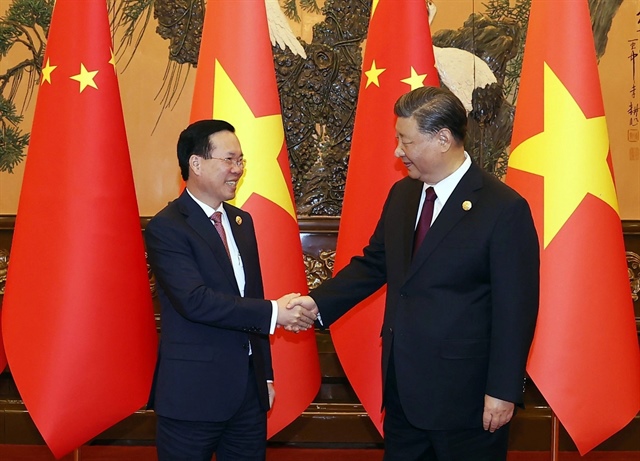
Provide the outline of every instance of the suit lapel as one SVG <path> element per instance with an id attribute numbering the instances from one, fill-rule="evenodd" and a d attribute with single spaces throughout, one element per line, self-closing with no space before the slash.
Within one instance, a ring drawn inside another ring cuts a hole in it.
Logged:
<path id="1" fill-rule="evenodd" d="M 259 261 L 256 261 L 254 257 L 255 251 L 252 251 L 254 239 L 253 226 L 249 223 L 245 223 L 237 208 L 228 205 L 224 202 L 224 207 L 228 217 L 232 231 L 234 239 L 243 262 L 243 266 L 245 275 L 245 295 L 251 295 L 248 291 L 254 284 L 255 278 L 259 272 L 255 271 L 259 268 Z"/>
<path id="2" fill-rule="evenodd" d="M 467 213 L 461 206 L 464 201 L 476 202 L 482 185 L 482 172 L 473 162 L 471 166 L 464 176 L 463 176 L 430 228 L 422 245 L 412 260 L 407 277 L 411 277 L 425 262 L 438 246 L 443 239 L 450 231 Z"/>
<path id="3" fill-rule="evenodd" d="M 180 211 L 185 215 L 185 219 L 187 223 L 203 240 L 212 251 L 222 270 L 225 275 L 236 289 L 238 290 L 236 281 L 232 266 L 223 244 L 213 225 L 202 209 L 188 194 L 185 190 L 178 199 L 180 204 Z"/>
<path id="4" fill-rule="evenodd" d="M 401 233 L 401 249 L 403 260 L 403 268 L 406 274 L 410 267 L 413 256 L 413 243 L 418 209 L 423 191 L 424 182 L 416 180 L 410 183 L 405 209 L 409 212 L 403 214 Z"/>

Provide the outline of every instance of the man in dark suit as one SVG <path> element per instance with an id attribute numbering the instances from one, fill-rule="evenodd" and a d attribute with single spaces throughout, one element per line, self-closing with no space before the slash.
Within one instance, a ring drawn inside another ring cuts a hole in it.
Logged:
<path id="1" fill-rule="evenodd" d="M 156 278 L 161 306 L 162 331 L 150 405 L 157 414 L 157 447 L 159 460 L 211 460 L 214 451 L 218 460 L 264 460 L 266 450 L 266 414 L 274 399 L 273 377 L 269 338 L 278 324 L 294 331 L 304 330 L 313 324 L 316 316 L 299 307 L 295 310 L 285 309 L 291 294 L 274 301 L 264 300 L 257 244 L 251 215 L 224 202 L 233 199 L 245 165 L 242 151 L 232 125 L 221 120 L 202 120 L 192 124 L 181 133 L 177 147 L 179 166 L 187 187 L 183 193 L 155 216 L 147 225 L 145 235 L 150 266 Z"/>
<path id="2" fill-rule="evenodd" d="M 529 206 L 520 195 L 473 163 L 464 149 L 467 121 L 465 107 L 450 91 L 441 88 L 423 87 L 402 96 L 395 104 L 397 140 L 396 156 L 405 164 L 409 175 L 392 186 L 376 228 L 362 256 L 354 257 L 346 267 L 307 296 L 291 300 L 290 307 L 301 303 L 310 309 L 319 308 L 319 320 L 325 328 L 386 283 L 387 292 L 382 334 L 382 361 L 385 450 L 385 461 L 435 460 L 440 461 L 497 461 L 506 459 L 509 422 L 516 406 L 522 402 L 525 366 L 537 316 L 539 283 L 539 246 Z M 421 243 L 413 240 L 424 208 L 428 230 Z"/>

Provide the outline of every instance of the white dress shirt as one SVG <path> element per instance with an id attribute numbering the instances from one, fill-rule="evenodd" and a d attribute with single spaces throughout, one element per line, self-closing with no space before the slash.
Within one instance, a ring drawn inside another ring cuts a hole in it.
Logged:
<path id="1" fill-rule="evenodd" d="M 471 165 L 471 161 L 470 156 L 465 152 L 465 159 L 458 169 L 442 180 L 435 184 L 424 184 L 419 205 L 415 223 L 415 228 L 417 226 L 425 199 L 425 192 L 428 187 L 433 187 L 437 197 L 434 203 L 434 207 L 431 225 L 435 221 L 440 212 L 458 184 Z"/>
<path id="2" fill-rule="evenodd" d="M 207 217 L 211 216 L 216 212 L 221 212 L 222 215 L 221 220 L 227 239 L 227 243 L 236 281 L 237 282 L 240 295 L 244 297 L 245 281 L 245 276 L 242 259 L 236 243 L 234 239 L 230 224 L 222 202 L 217 209 L 214 209 L 192 195 L 188 189 L 185 190 L 191 197 L 203 210 Z M 269 334 L 273 334 L 275 331 L 278 312 L 278 307 L 277 302 L 272 300 L 272 311 Z M 210 225 L 215 226 L 212 220 Z"/>

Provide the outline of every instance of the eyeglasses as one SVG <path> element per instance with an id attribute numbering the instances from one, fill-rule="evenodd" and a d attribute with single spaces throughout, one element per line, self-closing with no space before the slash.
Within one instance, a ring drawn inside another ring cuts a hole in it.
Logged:
<path id="1" fill-rule="evenodd" d="M 210 157 L 210 159 L 220 160 L 221 161 L 225 162 L 226 165 L 230 167 L 234 165 L 242 169 L 246 168 L 246 159 L 242 158 L 237 160 L 232 158 L 222 158 Z"/>

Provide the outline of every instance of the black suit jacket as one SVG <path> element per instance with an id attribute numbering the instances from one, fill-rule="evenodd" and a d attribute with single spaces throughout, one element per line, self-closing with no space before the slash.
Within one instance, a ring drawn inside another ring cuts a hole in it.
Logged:
<path id="1" fill-rule="evenodd" d="M 383 385 L 386 379 L 389 356 L 393 353 L 400 399 L 409 421 L 420 428 L 438 430 L 481 427 L 485 394 L 517 403 L 522 401 L 525 366 L 537 316 L 539 292 L 539 252 L 538 241 L 529 207 L 525 200 L 510 188 L 472 164 L 455 189 L 431 227 L 421 247 L 412 258 L 412 245 L 415 221 L 423 183 L 409 178 L 402 179 L 392 187 L 373 235 L 362 256 L 353 258 L 343 270 L 310 294 L 318 304 L 324 326 L 328 326 L 354 305 L 388 283 L 382 335 L 382 350 Z M 463 201 L 472 205 L 468 211 L 463 208 Z"/>
<path id="2" fill-rule="evenodd" d="M 150 402 L 150 406 L 160 415 L 176 419 L 196 421 L 224 421 L 234 414 L 241 404 L 248 384 L 249 351 L 251 347 L 263 410 L 268 410 L 267 379 L 273 379 L 269 340 L 268 336 L 272 312 L 271 302 L 263 299 L 263 287 L 253 221 L 248 213 L 225 203 L 224 207 L 230 221 L 234 238 L 242 258 L 246 280 L 245 296 L 241 298 L 230 260 L 213 225 L 202 209 L 186 192 L 158 213 L 147 225 L 145 235 L 149 263 L 156 279 L 161 308 L 161 336 L 157 363 Z"/>

